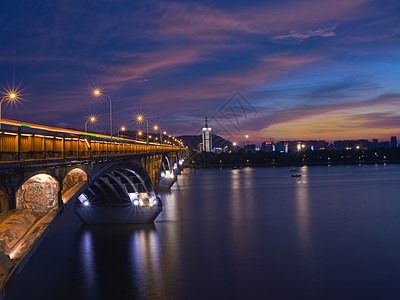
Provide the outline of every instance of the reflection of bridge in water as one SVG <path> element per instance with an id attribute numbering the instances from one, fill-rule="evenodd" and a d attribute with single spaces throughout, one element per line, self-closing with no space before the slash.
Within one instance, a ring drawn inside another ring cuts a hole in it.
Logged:
<path id="1" fill-rule="evenodd" d="M 161 210 L 161 202 L 157 195 L 158 190 L 171 188 L 179 173 L 186 149 L 179 145 L 161 144 L 117 137 L 19 122 L 3 119 L 1 123 L 13 126 L 11 130 L 0 130 L 0 252 L 0 260 L 11 269 L 14 262 L 7 261 L 7 255 L 16 263 L 24 256 L 31 246 L 24 243 L 28 235 L 33 242 L 37 239 L 58 212 L 68 203 L 75 201 L 78 214 L 82 219 L 94 223 L 110 222 L 117 221 L 122 223 L 132 221 L 132 214 L 124 219 L 120 212 L 133 209 L 137 222 L 152 222 Z M 95 216 L 88 214 L 89 210 L 98 210 Z"/>

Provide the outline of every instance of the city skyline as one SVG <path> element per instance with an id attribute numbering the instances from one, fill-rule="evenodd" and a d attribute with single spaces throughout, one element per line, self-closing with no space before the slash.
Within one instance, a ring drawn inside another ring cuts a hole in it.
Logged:
<path id="1" fill-rule="evenodd" d="M 328 140 L 361 139 L 387 139 L 400 135 L 399 88 L 397 83 L 399 56 L 399 21 L 397 17 L 400 7 L 391 1 L 343 0 L 332 2 L 324 0 L 267 2 L 263 1 L 252 1 L 241 3 L 203 1 L 199 2 L 140 1 L 136 2 L 86 1 L 43 1 L 40 5 L 27 1 L 5 1 L 0 4 L 0 23 L 4 42 L 0 50 L 0 84 L 3 89 L 18 87 L 22 89 L 22 101 L 16 105 L 3 103 L 1 117 L 54 126 L 81 129 L 90 114 L 98 115 L 98 125 L 89 129 L 106 131 L 109 127 L 108 100 L 92 97 L 92 89 L 101 88 L 113 98 L 113 129 L 128 124 L 127 130 L 137 128 L 134 115 L 143 111 L 151 123 L 160 125 L 175 135 L 196 134 L 206 115 L 217 134 L 243 142 L 245 134 L 249 134 L 249 142 L 258 144 L 272 136 L 275 140 L 296 139 L 324 139 Z M 252 116 L 241 116 L 233 128 L 229 118 L 221 118 L 221 108 L 238 90 L 254 108 Z M 219 125 L 223 126 L 226 132 L 217 130 Z M 212 124 L 213 118 L 220 124 Z"/>

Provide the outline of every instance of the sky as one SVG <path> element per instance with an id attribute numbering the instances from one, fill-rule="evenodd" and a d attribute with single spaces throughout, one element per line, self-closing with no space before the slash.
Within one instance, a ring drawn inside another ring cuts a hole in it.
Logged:
<path id="1" fill-rule="evenodd" d="M 351 0 L 211 1 L 57 0 L 1 0 L 0 5 L 0 85 L 2 92 L 18 88 L 20 99 L 17 103 L 2 102 L 2 118 L 82 130 L 89 116 L 93 114 L 97 116 L 96 125 L 89 124 L 87 129 L 95 131 L 109 131 L 109 97 L 94 97 L 92 91 L 97 87 L 112 97 L 113 129 L 126 126 L 128 130 L 145 129 L 144 125 L 135 121 L 136 114 L 143 113 L 151 126 L 157 124 L 175 136 L 199 134 L 206 116 L 215 133 L 234 141 L 241 142 L 248 133 L 250 142 L 259 143 L 266 140 L 324 139 L 330 141 L 341 139 L 388 139 L 393 135 L 400 136 L 400 3 L 392 0 Z"/>

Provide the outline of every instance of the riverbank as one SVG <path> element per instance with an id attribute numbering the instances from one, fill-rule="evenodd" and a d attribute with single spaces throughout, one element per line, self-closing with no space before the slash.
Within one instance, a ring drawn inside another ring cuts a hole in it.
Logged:
<path id="1" fill-rule="evenodd" d="M 352 150 L 327 150 L 313 151 L 309 150 L 305 151 L 293 151 L 288 153 L 272 152 L 256 152 L 246 151 L 242 149 L 238 151 L 232 152 L 215 153 L 207 152 L 192 152 L 187 162 L 187 166 L 191 168 L 240 167 L 250 166 L 255 167 L 294 166 L 311 165 L 316 165 L 371 164 L 400 163 L 400 148 L 391 148 L 388 149 Z"/>
<path id="2" fill-rule="evenodd" d="M 234 164 L 219 164 L 211 165 L 211 164 L 200 167 L 200 166 L 192 164 L 190 166 L 188 163 L 187 167 L 193 169 L 219 168 L 231 168 L 254 167 L 289 167 L 293 166 L 297 167 L 306 166 L 314 166 L 323 165 L 327 166 L 334 165 L 361 165 L 366 164 L 364 165 L 381 164 L 400 164 L 400 160 L 388 160 L 382 161 L 360 161 L 356 162 L 352 161 L 332 162 L 306 162 L 298 163 L 294 162 L 288 163 L 283 162 L 281 163 L 246 163 L 242 164 L 238 163 Z"/>
<path id="3" fill-rule="evenodd" d="M 55 208 L 45 212 L 38 212 L 28 209 L 17 209 L 8 211 L 0 214 L 0 300 L 3 299 L 7 291 L 13 280 L 21 270 L 44 238 L 46 234 L 52 226 L 57 217 L 62 215 L 64 209 L 71 199 L 83 185 L 85 182 L 79 182 L 69 189 L 63 192 L 62 197 L 64 205 L 62 208 Z"/>

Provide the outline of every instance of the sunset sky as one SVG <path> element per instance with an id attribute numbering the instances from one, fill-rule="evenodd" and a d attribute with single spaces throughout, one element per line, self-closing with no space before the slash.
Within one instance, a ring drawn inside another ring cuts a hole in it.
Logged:
<path id="1" fill-rule="evenodd" d="M 272 137 L 276 140 L 295 139 L 387 139 L 392 135 L 400 135 L 400 3 L 396 1 L 343 0 L 263 1 L 208 1 L 58 0 L 1 0 L 0 7 L 1 46 L 0 51 L 0 83 L 4 91 L 15 86 L 22 89 L 22 100 L 16 105 L 2 103 L 2 117 L 47 125 L 83 129 L 88 115 L 97 114 L 99 122 L 89 130 L 108 130 L 109 106 L 107 98 L 99 99 L 91 95 L 93 88 L 100 88 L 112 96 L 114 129 L 126 124 L 128 130 L 139 128 L 133 117 L 139 112 L 145 113 L 150 124 L 157 123 L 173 135 L 198 134 L 206 116 L 216 133 L 232 140 L 242 141 L 247 132 L 251 142 L 258 143 Z"/>

